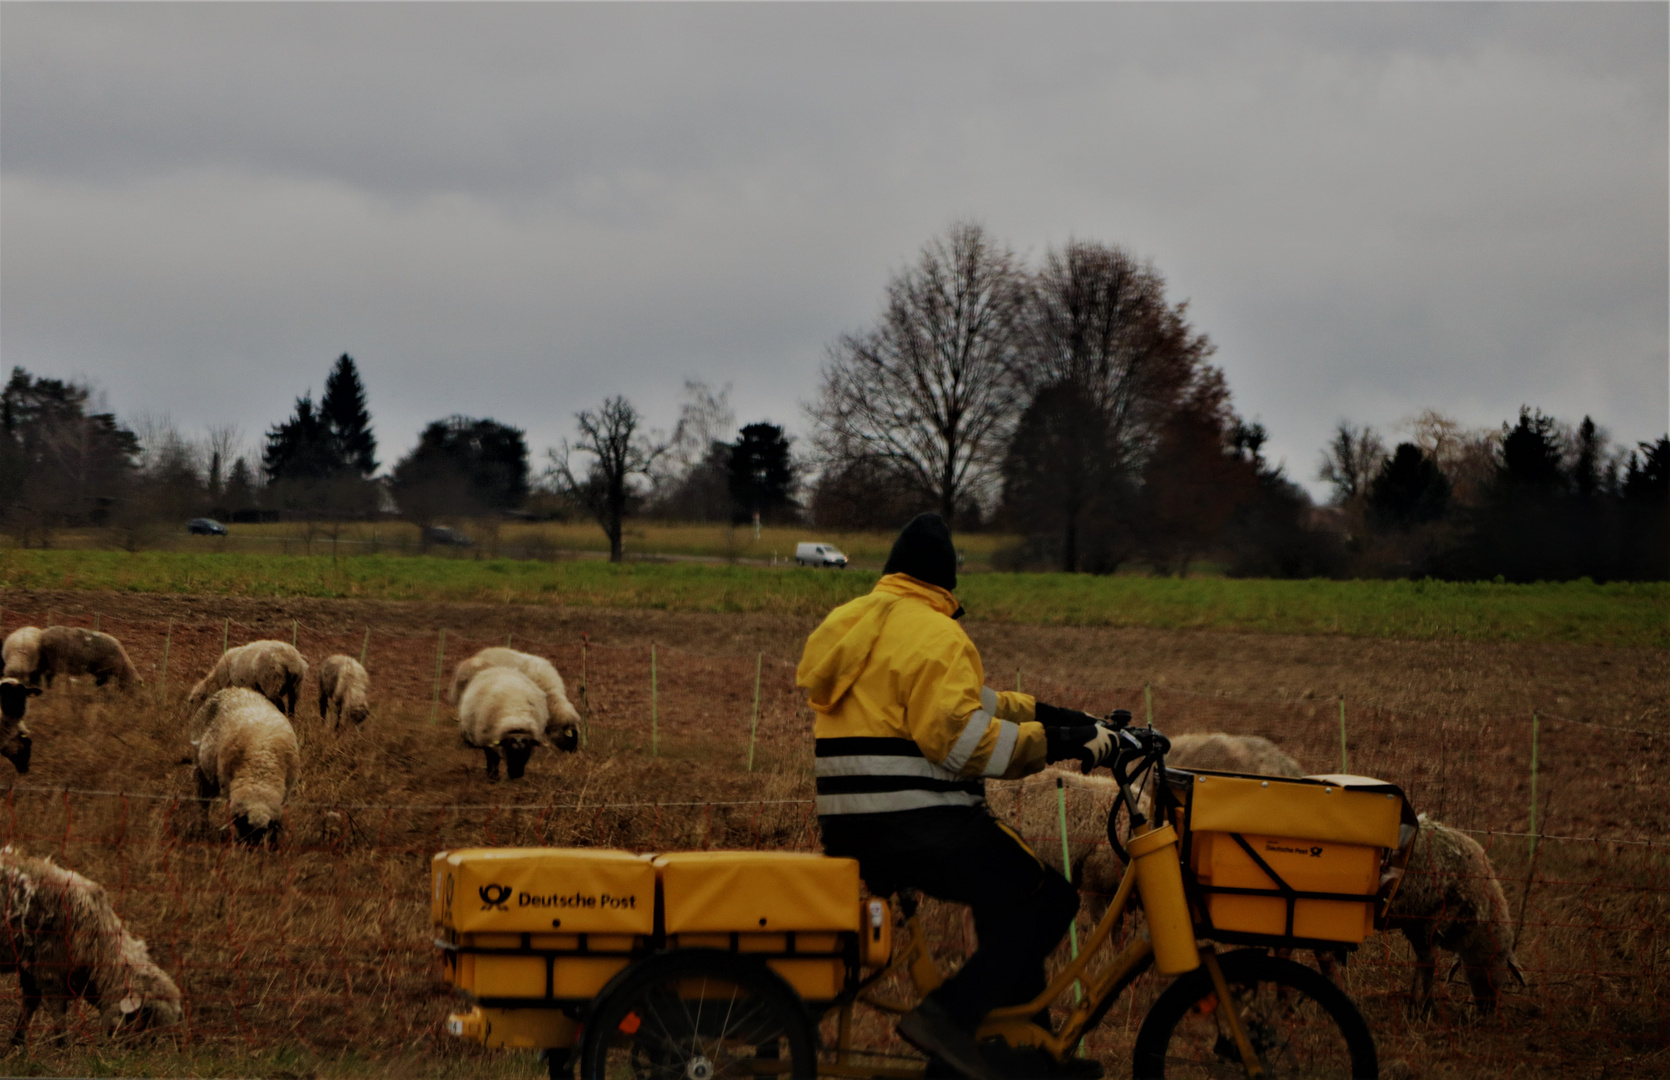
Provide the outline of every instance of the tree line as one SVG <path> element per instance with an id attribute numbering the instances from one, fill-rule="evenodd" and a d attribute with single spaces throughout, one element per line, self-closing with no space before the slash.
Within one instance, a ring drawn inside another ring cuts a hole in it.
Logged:
<path id="1" fill-rule="evenodd" d="M 47 542 L 54 528 L 98 524 L 137 544 L 145 528 L 202 512 L 237 521 L 282 518 L 335 521 L 395 514 L 424 526 L 464 518 L 591 516 L 620 559 L 625 519 L 636 514 L 683 521 L 797 521 L 832 530 L 892 529 L 920 510 L 935 509 L 961 530 L 995 528 L 1018 537 L 996 560 L 1002 567 L 1109 573 L 1127 566 L 1180 575 L 1205 561 L 1242 576 L 1432 576 L 1513 580 L 1670 577 L 1670 439 L 1617 448 L 1588 416 L 1573 427 L 1528 406 L 1499 430 L 1473 431 L 1430 409 L 1406 425 L 1408 438 L 1389 450 L 1377 430 L 1341 420 L 1317 471 L 1333 492 L 1322 507 L 1263 453 L 1268 432 L 1236 411 L 1209 337 L 1192 325 L 1186 302 L 1168 300 L 1163 275 L 1116 245 L 1073 239 L 1030 266 L 978 224 L 958 222 L 889 279 L 875 322 L 832 343 L 806 414 L 812 434 L 803 452 L 769 419 L 738 426 L 725 389 L 690 381 L 671 435 L 653 429 L 622 394 L 576 413 L 574 435 L 532 466 L 524 431 L 493 419 L 453 415 L 425 425 L 414 448 L 380 475 L 366 392 L 350 355 L 336 360 L 316 405 L 309 390 L 267 432 L 259 455 L 242 453 L 231 427 L 189 441 L 164 420 L 123 424 L 85 387 L 14 370 L 0 401 L 0 516 L 22 543 Z"/>

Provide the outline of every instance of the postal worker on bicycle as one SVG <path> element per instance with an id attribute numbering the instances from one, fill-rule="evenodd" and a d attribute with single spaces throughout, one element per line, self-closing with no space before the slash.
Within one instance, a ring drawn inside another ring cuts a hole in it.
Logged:
<path id="1" fill-rule="evenodd" d="M 958 623 L 957 558 L 948 526 L 931 512 L 911 520 L 894 543 L 881 579 L 870 593 L 836 608 L 810 636 L 797 671 L 797 685 L 807 693 L 815 720 L 817 809 L 825 852 L 856 859 L 872 893 L 885 896 L 905 887 L 972 907 L 979 945 L 960 970 L 899 1022 L 899 1035 L 956 1073 L 981 1080 L 1010 1076 L 1099 1075 L 1099 1067 L 1082 1059 L 1059 1063 L 1037 1051 L 977 1046 L 973 1032 L 990 1009 L 1030 1001 L 1046 987 L 1044 961 L 1062 939 L 1078 908 L 1078 893 L 1059 871 L 1044 865 L 1016 833 L 988 810 L 983 779 L 1026 777 L 1052 762 L 1077 759 L 1086 771 L 1107 763 L 1116 752 L 1114 729 L 1091 715 L 1038 702 L 1030 695 L 987 688 L 979 652 Z"/>

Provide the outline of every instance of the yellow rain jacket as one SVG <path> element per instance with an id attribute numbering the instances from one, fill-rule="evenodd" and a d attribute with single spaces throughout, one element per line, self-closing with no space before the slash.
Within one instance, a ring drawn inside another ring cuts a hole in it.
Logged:
<path id="1" fill-rule="evenodd" d="M 795 678 L 815 713 L 817 808 L 819 815 L 889 812 L 947 805 L 977 805 L 984 802 L 984 777 L 1016 778 L 1038 771 L 1045 763 L 1045 730 L 1036 722 L 1034 697 L 1018 692 L 997 692 L 984 685 L 983 665 L 972 641 L 952 617 L 959 607 L 952 593 L 901 573 L 884 576 L 870 593 L 835 609 L 809 637 Z"/>

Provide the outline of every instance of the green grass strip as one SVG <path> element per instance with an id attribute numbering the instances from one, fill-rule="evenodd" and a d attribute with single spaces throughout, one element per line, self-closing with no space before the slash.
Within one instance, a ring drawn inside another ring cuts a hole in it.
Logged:
<path id="1" fill-rule="evenodd" d="M 1334 581 L 984 573 L 965 575 L 958 593 L 972 619 L 1036 625 L 1116 626 L 1432 640 L 1541 642 L 1670 648 L 1670 584 L 1564 582 L 1528 585 L 1423 581 Z M 872 587 L 877 575 L 859 570 L 825 571 L 688 563 L 558 561 L 369 555 L 333 560 L 326 556 L 11 549 L 0 551 L 0 587 L 276 597 L 351 598 L 445 602 L 495 602 L 703 612 L 755 612 L 814 617 Z"/>

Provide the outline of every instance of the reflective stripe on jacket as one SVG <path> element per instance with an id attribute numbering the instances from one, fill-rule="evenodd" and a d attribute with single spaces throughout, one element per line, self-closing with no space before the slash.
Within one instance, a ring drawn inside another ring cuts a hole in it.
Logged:
<path id="1" fill-rule="evenodd" d="M 1036 772 L 1045 762 L 1044 728 L 1034 721 L 1034 698 L 1018 692 L 997 692 L 984 685 L 983 666 L 974 645 L 952 616 L 958 605 L 951 593 L 903 574 L 884 575 L 872 592 L 835 609 L 809 637 L 796 677 L 815 713 L 817 808 L 819 815 L 888 812 L 946 805 L 976 805 L 984 802 L 984 777 L 1014 778 Z"/>

